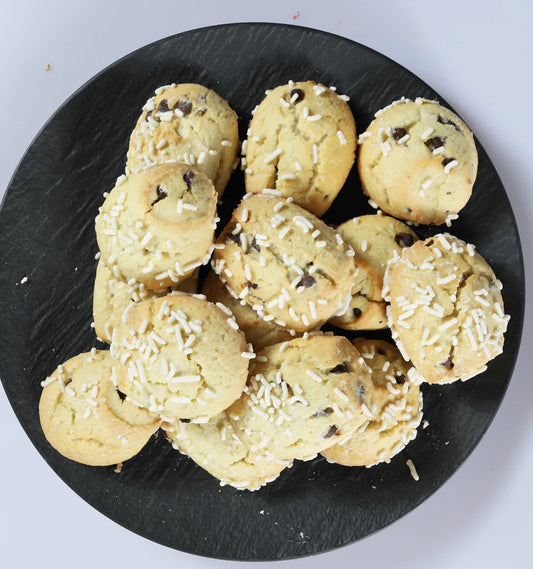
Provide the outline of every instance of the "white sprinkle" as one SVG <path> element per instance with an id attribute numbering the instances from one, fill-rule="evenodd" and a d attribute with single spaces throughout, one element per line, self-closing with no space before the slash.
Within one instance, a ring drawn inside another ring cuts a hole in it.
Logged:
<path id="1" fill-rule="evenodd" d="M 445 234 L 439 234 L 436 236 L 439 241 L 447 250 L 451 250 L 451 246 L 444 235 Z"/>
<path id="2" fill-rule="evenodd" d="M 231 327 L 235 330 L 239 330 L 239 327 L 236 321 L 231 318 L 228 318 L 227 321 L 230 326 Z"/>
<path id="3" fill-rule="evenodd" d="M 434 182 L 430 179 L 428 179 L 422 183 L 421 186 L 424 190 L 429 188 L 433 183 Z"/>
<path id="4" fill-rule="evenodd" d="M 440 285 L 449 283 L 456 279 L 457 277 L 457 275 L 455 274 L 451 274 L 446 277 L 440 278 L 438 278 L 436 282 Z"/>
<path id="5" fill-rule="evenodd" d="M 373 418 L 373 414 L 367 406 L 363 403 L 362 405 L 361 403 L 361 409 L 366 416 Z"/>
<path id="6" fill-rule="evenodd" d="M 313 144 L 312 149 L 313 163 L 315 163 L 315 165 L 318 161 L 318 148 L 316 144 Z"/>
<path id="7" fill-rule="evenodd" d="M 368 247 L 368 243 L 367 240 L 363 240 L 361 244 L 361 249 L 364 253 L 366 251 Z"/>
<path id="8" fill-rule="evenodd" d="M 374 201 L 371 198 L 370 200 L 369 198 L 368 203 L 372 208 L 377 209 L 379 208 L 378 204 Z"/>
<path id="9" fill-rule="evenodd" d="M 410 459 L 409 459 L 405 462 L 408 467 L 411 475 L 414 480 L 417 481 L 419 480 L 419 476 L 412 460 Z"/>
<path id="10" fill-rule="evenodd" d="M 321 383 L 323 381 L 322 379 L 317 373 L 310 369 L 306 369 L 305 373 L 310 377 L 316 381 Z"/>
<path id="11" fill-rule="evenodd" d="M 309 115 L 305 118 L 307 118 L 307 120 L 311 122 L 320 120 L 322 117 L 322 115 L 321 114 L 318 114 L 314 115 Z"/>
<path id="12" fill-rule="evenodd" d="M 227 140 L 223 140 L 222 142 L 221 140 L 221 145 L 227 147 L 232 146 L 232 142 L 231 142 Z"/>
<path id="13" fill-rule="evenodd" d="M 275 158 L 279 156 L 282 152 L 282 150 L 278 148 L 272 153 L 265 158 L 264 163 L 266 164 L 270 164 L 271 162 L 275 160 Z"/>
<path id="14" fill-rule="evenodd" d="M 446 165 L 444 168 L 444 173 L 447 174 L 449 173 L 451 169 L 455 167 L 459 164 L 457 160 L 453 160 L 446 164 Z"/>
<path id="15" fill-rule="evenodd" d="M 326 247 L 327 243 L 326 241 L 316 241 L 315 244 L 317 248 L 321 248 Z"/>
<path id="16" fill-rule="evenodd" d="M 439 326 L 439 330 L 443 331 L 453 326 L 454 325 L 458 322 L 458 319 L 457 318 L 453 318 L 444 323 Z"/>
<path id="17" fill-rule="evenodd" d="M 425 140 L 434 132 L 434 128 L 433 127 L 429 127 L 427 130 L 422 133 L 421 138 L 423 141 Z"/>
<path id="18" fill-rule="evenodd" d="M 194 204 L 183 203 L 183 209 L 189 210 L 192 211 L 197 211 L 197 206 L 193 205 Z"/>

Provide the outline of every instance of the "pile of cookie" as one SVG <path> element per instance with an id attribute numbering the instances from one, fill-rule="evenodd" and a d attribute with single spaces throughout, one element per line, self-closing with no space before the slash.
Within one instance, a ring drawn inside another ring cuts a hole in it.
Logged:
<path id="1" fill-rule="evenodd" d="M 171 444 L 225 484 L 253 491 L 273 480 L 296 460 L 308 460 L 320 453 L 329 461 L 348 466 L 369 466 L 388 461 L 415 438 L 422 418 L 421 383 L 448 383 L 478 375 L 501 350 L 509 317 L 504 314 L 500 282 L 474 246 L 443 232 L 421 242 L 412 227 L 417 224 L 450 225 L 470 198 L 477 171 L 477 154 L 472 134 L 460 118 L 434 101 L 401 99 L 382 109 L 360 138 L 346 96 L 315 82 L 291 82 L 271 90 L 253 112 L 246 139 L 240 147 L 236 114 L 218 94 L 198 84 L 160 86 L 144 106 L 130 139 L 126 171 L 107 195 L 95 222 L 100 252 L 94 291 L 94 326 L 98 338 L 110 344 L 110 350 L 91 350 L 60 365 L 45 381 L 39 408 L 42 427 L 48 442 L 67 458 L 90 465 L 112 465 L 133 457 L 161 426 Z M 320 219 L 342 188 L 354 163 L 358 144 L 358 168 L 362 186 L 377 214 L 352 217 L 334 229 Z M 245 175 L 245 194 L 216 239 L 217 205 L 234 168 L 240 163 Z M 395 345 L 382 340 L 359 338 L 350 342 L 341 330 L 369 331 L 390 328 Z M 198 294 L 199 273 L 204 286 Z"/>

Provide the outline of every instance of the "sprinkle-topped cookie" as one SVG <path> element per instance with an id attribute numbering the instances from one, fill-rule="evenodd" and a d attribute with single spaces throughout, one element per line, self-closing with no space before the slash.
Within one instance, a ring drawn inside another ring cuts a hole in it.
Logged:
<path id="1" fill-rule="evenodd" d="M 112 465 L 128 459 L 138 453 L 161 424 L 159 418 L 133 404 L 117 386 L 117 365 L 108 352 L 94 350 L 90 353 L 86 353 L 75 356 L 58 367 L 42 384 L 44 388 L 41 395 L 39 406 L 39 413 L 42 429 L 49 443 L 60 453 L 70 459 L 87 465 L 98 466 Z"/>
<path id="2" fill-rule="evenodd" d="M 170 421 L 176 418 L 186 419 L 213 416 L 224 410 L 239 397 L 246 382 L 248 363 L 255 355 L 249 348 L 233 317 L 201 297 L 182 294 L 147 300 L 129 307 L 115 330 L 111 347 L 112 355 L 122 364 L 119 375 L 119 386 L 133 401 Z"/>
<path id="3" fill-rule="evenodd" d="M 296 204 L 280 198 L 277 189 L 267 193 L 251 196 L 243 200 L 234 212 L 231 220 L 219 237 L 212 264 L 215 271 L 239 297 L 246 301 L 261 317 L 282 327 L 300 332 L 311 330 L 323 323 L 336 312 L 344 310 L 348 303 L 355 270 L 353 262 L 353 251 L 336 232 L 319 219 Z"/>
<path id="4" fill-rule="evenodd" d="M 348 466 L 370 466 L 383 462 L 389 462 L 391 458 L 403 450 L 408 443 L 415 438 L 422 418 L 422 395 L 418 386 L 409 381 L 408 372 L 411 365 L 404 361 L 398 349 L 390 343 L 380 340 L 369 340 L 363 338 L 352 341 L 371 370 L 371 377 L 374 387 L 374 401 L 373 416 L 360 426 L 349 439 L 321 452 L 328 460 Z"/>
<path id="5" fill-rule="evenodd" d="M 451 111 L 435 102 L 419 98 L 414 101 L 403 99 L 377 113 L 375 119 L 361 136 L 358 163 L 359 174 L 364 191 L 379 208 L 395 217 L 420 223 L 438 225 L 451 222 L 469 200 L 476 177 L 478 160 L 474 138 L 465 123 Z"/>
<path id="6" fill-rule="evenodd" d="M 138 171 L 157 163 L 178 162 L 195 167 L 211 179 L 218 193 L 222 195 L 230 176 L 239 148 L 237 116 L 226 101 L 212 90 L 197 84 L 173 84 L 156 89 L 155 95 L 146 102 L 130 139 L 127 167 L 130 172 Z"/>
<path id="7" fill-rule="evenodd" d="M 193 168 L 183 164 L 165 164 L 156 166 L 130 176 L 110 192 L 103 205 L 96 221 L 96 232 L 102 260 L 112 271 L 114 276 L 126 281 L 131 279 L 144 284 L 146 288 L 157 290 L 172 286 L 185 279 L 198 267 L 209 262 L 216 220 L 216 193 L 212 183 L 206 175 Z"/>
<path id="8" fill-rule="evenodd" d="M 384 282 L 384 295 L 390 298 L 389 323 L 393 336 L 405 358 L 411 360 L 417 370 L 410 370 L 415 380 L 425 380 L 431 383 L 449 383 L 459 379 L 466 380 L 484 371 L 488 362 L 501 353 L 509 316 L 504 314 L 503 302 L 500 290 L 501 284 L 488 264 L 475 250 L 474 246 L 445 233 L 418 242 L 403 251 L 400 257 L 390 263 Z"/>
<path id="9" fill-rule="evenodd" d="M 245 158 L 245 181 L 247 192 L 259 193 L 265 188 L 278 189 L 285 198 L 293 197 L 295 202 L 319 217 L 328 209 L 342 187 L 354 162 L 356 145 L 356 134 L 354 118 L 344 96 L 339 96 L 335 91 L 312 81 L 302 82 L 293 82 L 277 87 L 270 92 L 255 110 L 243 150 Z"/>
<path id="10" fill-rule="evenodd" d="M 273 460 L 278 459 L 308 458 L 346 438 L 372 414 L 373 398 L 373 388 L 368 369 L 362 357 L 346 338 L 337 336 L 315 336 L 306 339 L 300 338 L 265 348 L 252 363 L 248 383 L 241 398 L 229 409 L 228 414 L 240 439 L 253 451 Z"/>

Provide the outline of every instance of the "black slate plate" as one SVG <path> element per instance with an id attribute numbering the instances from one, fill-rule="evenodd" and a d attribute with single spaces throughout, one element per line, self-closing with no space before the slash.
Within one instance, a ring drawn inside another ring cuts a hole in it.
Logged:
<path id="1" fill-rule="evenodd" d="M 84 85 L 53 116 L 29 148 L 12 179 L 0 213 L 0 312 L 1 316 L 0 375 L 11 404 L 33 444 L 58 475 L 85 500 L 114 521 L 147 538 L 180 550 L 225 559 L 279 559 L 321 552 L 353 542 L 385 526 L 414 508 L 444 483 L 472 451 L 488 427 L 505 393 L 518 351 L 524 310 L 524 272 L 519 238 L 513 214 L 504 189 L 484 150 L 479 146 L 479 174 L 472 198 L 451 231 L 476 245 L 504 283 L 505 310 L 512 315 L 503 354 L 490 364 L 486 373 L 464 384 L 425 388 L 425 415 L 430 424 L 407 449 L 387 464 L 370 469 L 332 466 L 320 458 L 295 466 L 270 485 L 255 494 L 220 487 L 213 478 L 171 448 L 161 435 L 153 440 L 117 474 L 111 468 L 91 468 L 63 459 L 43 438 L 38 419 L 39 382 L 62 361 L 97 344 L 90 324 L 96 245 L 93 222 L 103 195 L 123 170 L 128 139 L 140 109 L 155 87 L 171 82 L 196 82 L 211 87 L 227 99 L 242 119 L 242 136 L 253 107 L 262 99 L 265 89 L 289 81 L 310 79 L 337 86 L 339 92 L 349 94 L 360 133 L 367 126 L 376 110 L 401 96 L 439 98 L 425 83 L 391 60 L 357 43 L 326 33 L 298 27 L 266 24 L 233 24 L 190 31 L 150 44 L 117 62 Z M 371 210 L 362 195 L 354 172 L 325 219 L 333 224 Z M 242 194 L 242 175 L 237 171 L 226 191 L 224 217 Z M 405 463 L 411 457 L 422 477 L 415 483 Z M 438 230 L 423 228 L 424 236 Z"/>

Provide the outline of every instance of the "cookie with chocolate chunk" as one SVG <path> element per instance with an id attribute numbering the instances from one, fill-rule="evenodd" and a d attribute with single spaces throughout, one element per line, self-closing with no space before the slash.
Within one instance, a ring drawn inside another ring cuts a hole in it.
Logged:
<path id="1" fill-rule="evenodd" d="M 374 403 L 371 414 L 349 439 L 321 452 L 329 461 L 348 466 L 370 466 L 383 462 L 389 462 L 391 458 L 403 450 L 408 443 L 415 438 L 422 418 L 422 395 L 419 387 L 411 382 L 408 377 L 408 371 L 411 365 L 404 360 L 396 347 L 385 341 L 360 338 L 352 342 L 371 369 L 371 377 L 374 388 Z"/>
<path id="2" fill-rule="evenodd" d="M 373 404 L 373 388 L 368 369 L 359 353 L 344 336 L 314 336 L 309 338 L 300 338 L 265 348 L 251 364 L 247 385 L 241 398 L 230 407 L 228 413 L 238 437 L 251 450 L 272 460 L 287 460 L 308 458 L 350 436 L 356 428 L 364 422 Z"/>
<path id="3" fill-rule="evenodd" d="M 415 232 L 408 226 L 400 221 L 388 216 L 380 215 L 363 215 L 349 220 L 337 227 L 337 231 L 342 237 L 355 251 L 354 261 L 356 266 L 356 272 L 349 309 L 344 314 L 334 317 L 331 321 L 334 325 L 351 330 L 369 330 L 387 328 L 386 308 L 387 303 L 382 298 L 383 277 L 388 262 L 392 257 L 401 253 L 402 249 L 413 244 L 418 238 Z"/>
<path id="4" fill-rule="evenodd" d="M 159 87 L 145 105 L 130 139 L 127 161 L 127 167 L 131 173 L 140 170 L 148 165 L 170 162 L 179 162 L 194 166 L 211 179 L 219 195 L 222 195 L 231 173 L 239 148 L 237 115 L 225 100 L 212 90 L 198 84 L 173 84 L 168 86 Z"/>
<path id="5" fill-rule="evenodd" d="M 173 286 L 189 277 L 197 267 L 208 262 L 211 254 L 216 223 L 216 192 L 209 178 L 195 168 L 178 163 L 157 165 L 129 176 L 109 193 L 96 220 L 96 233 L 102 261 L 112 271 L 114 276 L 127 282 L 131 279 L 143 284 L 147 289 L 160 290 Z"/>
<path id="6" fill-rule="evenodd" d="M 110 356 L 109 351 L 100 351 L 94 350 L 90 353 L 84 353 L 71 358 L 61 365 L 44 381 L 39 406 L 39 417 L 44 434 L 50 444 L 65 457 L 83 464 L 95 466 L 103 466 L 115 464 L 126 460 L 138 453 L 161 424 L 160 418 L 135 405 L 117 387 L 117 363 Z"/>
<path id="7" fill-rule="evenodd" d="M 350 299 L 350 292 L 355 271 L 353 260 L 353 251 L 331 227 L 298 205 L 281 198 L 277 189 L 267 193 L 252 195 L 243 200 L 234 212 L 232 218 L 218 239 L 212 262 L 213 269 L 229 287 L 265 320 L 272 321 L 280 327 L 299 332 L 312 330 L 326 321 L 336 312 L 344 311 Z"/>
<path id="8" fill-rule="evenodd" d="M 319 217 L 328 209 L 342 187 L 354 162 L 356 145 L 356 130 L 354 118 L 345 96 L 340 96 L 334 91 L 310 80 L 279 86 L 270 91 L 254 112 L 243 153 L 246 160 L 245 181 L 247 192 L 259 193 L 265 188 L 278 189 L 285 198 L 293 197 L 296 203 Z"/>
<path id="9" fill-rule="evenodd" d="M 467 126 L 455 113 L 433 101 L 417 98 L 414 102 L 404 98 L 377 112 L 374 120 L 360 138 L 358 161 L 359 174 L 364 191 L 379 208 L 395 217 L 424 224 L 439 225 L 453 220 L 469 200 L 477 173 L 478 157 L 473 136 Z"/>
<path id="10" fill-rule="evenodd" d="M 403 251 L 400 257 L 390 263 L 385 276 L 384 288 L 388 290 L 390 305 L 388 309 L 389 323 L 393 337 L 405 358 L 411 361 L 416 369 L 409 372 L 413 380 L 433 383 L 448 383 L 458 380 L 466 380 L 484 371 L 488 362 L 502 352 L 505 332 L 509 318 L 504 312 L 500 283 L 489 265 L 475 250 L 474 246 L 448 234 L 443 233 L 416 243 Z"/>

